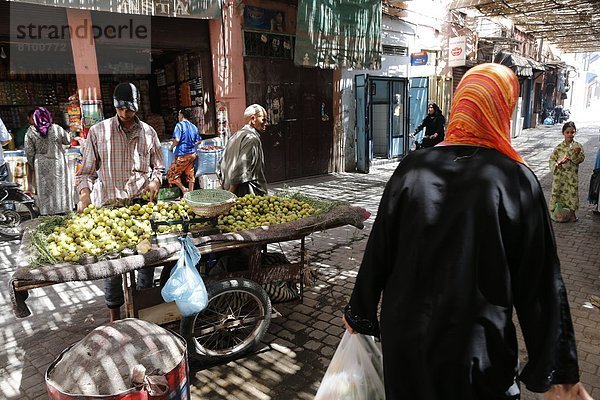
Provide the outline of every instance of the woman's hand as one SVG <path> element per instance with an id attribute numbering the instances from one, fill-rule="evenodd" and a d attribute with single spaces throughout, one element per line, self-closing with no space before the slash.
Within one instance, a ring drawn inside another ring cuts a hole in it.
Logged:
<path id="1" fill-rule="evenodd" d="M 355 334 L 357 333 L 347 322 L 344 315 L 343 317 L 342 315 L 342 320 L 345 327 L 347 331 L 351 334 Z"/>
<path id="2" fill-rule="evenodd" d="M 575 400 L 579 399 L 584 400 L 594 400 L 585 389 L 580 382 L 576 384 L 563 384 L 553 385 L 550 390 L 544 393 L 544 400 Z"/>

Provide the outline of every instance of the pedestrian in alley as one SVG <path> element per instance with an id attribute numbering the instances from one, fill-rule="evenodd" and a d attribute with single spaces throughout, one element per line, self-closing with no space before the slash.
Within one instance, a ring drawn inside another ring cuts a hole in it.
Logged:
<path id="1" fill-rule="evenodd" d="M 29 169 L 34 175 L 28 180 L 35 183 L 35 189 L 37 197 L 37 204 L 41 215 L 63 214 L 73 211 L 75 207 L 74 196 L 74 186 L 73 179 L 68 170 L 68 165 L 64 146 L 71 144 L 71 135 L 60 126 L 54 123 L 51 112 L 44 107 L 37 107 L 33 113 L 32 120 L 33 124 L 29 127 L 25 135 L 24 146 Z"/>
<path id="2" fill-rule="evenodd" d="M 446 121 L 439 106 L 435 103 L 429 103 L 428 108 L 428 113 L 419 126 L 415 130 L 411 136 L 418 134 L 421 130 L 425 129 L 424 137 L 421 142 L 417 143 L 417 149 L 422 148 L 427 148 L 432 147 L 444 140 L 445 134 L 444 135 Z"/>
<path id="3" fill-rule="evenodd" d="M 579 184 L 578 175 L 579 165 L 583 162 L 585 157 L 582 145 L 574 140 L 576 129 L 575 123 L 571 121 L 565 123 L 562 128 L 562 132 L 564 139 L 554 150 L 549 160 L 549 165 L 553 180 L 550 201 L 550 209 L 552 219 L 557 222 L 573 222 L 577 221 L 576 211 L 579 209 Z"/>
<path id="4" fill-rule="evenodd" d="M 595 161 L 594 168 L 590 182 L 588 200 L 590 204 L 597 205 L 593 211 L 594 215 L 600 216 L 600 146 L 597 152 Z"/>
<path id="5" fill-rule="evenodd" d="M 225 148 L 223 155 L 219 163 L 217 172 L 223 188 L 241 197 L 247 194 L 267 195 L 267 184 L 264 172 L 264 157 L 260 134 L 265 132 L 268 123 L 266 110 L 258 104 L 248 106 L 244 113 L 245 125 L 231 137 Z"/>
<path id="6" fill-rule="evenodd" d="M 130 83 L 120 83 L 114 88 L 113 101 L 116 112 L 116 116 L 104 120 L 92 126 L 85 141 L 82 164 L 76 175 L 76 186 L 80 196 L 77 211 L 82 212 L 93 201 L 95 206 L 120 205 L 127 204 L 137 198 L 141 198 L 146 191 L 150 191 L 150 201 L 154 200 L 161 185 L 164 166 L 161 147 L 156 131 L 150 126 L 139 119 L 136 115 L 139 103 L 139 92 L 136 86 Z M 124 297 L 121 274 L 118 274 L 104 280 L 105 299 L 111 321 L 120 319 L 120 308 L 124 303 Z M 146 288 L 151 286 L 153 282 L 154 267 L 138 270 L 137 283 L 138 288 Z"/>
<path id="7" fill-rule="evenodd" d="M 519 381 L 533 392 L 546 392 L 546 399 L 575 399 L 578 392 L 582 399 L 591 399 L 580 384 L 575 338 L 552 227 L 542 189 L 536 177 L 510 143 L 510 119 L 519 94 L 519 81 L 510 69 L 500 64 L 482 64 L 469 69 L 456 89 L 445 141 L 426 152 L 411 152 L 400 163 L 386 186 L 343 321 L 349 332 L 380 336 L 384 359 L 384 380 L 387 400 L 461 400 L 520 399 Z M 519 372 L 518 347 L 512 307 L 516 310 L 528 355 L 528 361 Z M 377 313 L 381 297 L 380 321 Z"/>
<path id="8" fill-rule="evenodd" d="M 196 149 L 196 145 L 200 143 L 201 139 L 198 129 L 195 125 L 190 122 L 192 115 L 190 108 L 179 109 L 178 116 L 179 121 L 174 130 L 172 142 L 168 150 L 172 151 L 176 146 L 175 155 L 175 159 L 169 167 L 167 174 L 168 184 L 175 185 L 181 190 L 182 194 L 186 192 L 194 189 L 195 180 L 194 165 L 197 156 Z M 183 177 L 188 185 L 187 189 L 182 182 Z"/>

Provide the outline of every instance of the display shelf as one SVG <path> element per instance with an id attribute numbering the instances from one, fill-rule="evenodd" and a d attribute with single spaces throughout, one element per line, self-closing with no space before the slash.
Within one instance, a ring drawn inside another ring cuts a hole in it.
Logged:
<path id="1" fill-rule="evenodd" d="M 0 81 L 0 106 L 26 106 L 45 105 L 43 106 L 56 105 L 65 101 L 68 97 L 69 93 L 76 91 L 76 84 L 69 82 L 34 82 L 12 81 Z"/>

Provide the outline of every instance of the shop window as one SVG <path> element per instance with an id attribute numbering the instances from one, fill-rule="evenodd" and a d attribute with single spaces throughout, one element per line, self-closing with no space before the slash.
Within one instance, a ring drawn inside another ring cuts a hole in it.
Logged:
<path id="1" fill-rule="evenodd" d="M 244 33 L 244 56 L 255 56 L 293 60 L 295 38 L 290 35 L 286 35 L 263 32 L 250 31 L 246 30 Z"/>

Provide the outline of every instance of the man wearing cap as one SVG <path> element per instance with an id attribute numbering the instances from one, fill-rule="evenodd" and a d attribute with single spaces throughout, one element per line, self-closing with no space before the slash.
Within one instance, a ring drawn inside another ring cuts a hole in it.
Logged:
<path id="1" fill-rule="evenodd" d="M 124 205 L 137 198 L 141 198 L 145 192 L 149 190 L 151 200 L 155 199 L 162 182 L 164 167 L 161 147 L 156 131 L 137 117 L 139 93 L 135 85 L 128 83 L 121 83 L 114 89 L 113 98 L 116 115 L 91 126 L 83 150 L 82 164 L 76 175 L 75 183 L 80 197 L 77 209 L 81 213 L 93 201 L 95 206 Z M 124 303 L 121 275 L 105 279 L 105 299 L 110 312 L 110 321 L 120 319 L 120 308 Z M 153 280 L 153 267 L 138 271 L 138 287 L 149 287 Z"/>
<path id="2" fill-rule="evenodd" d="M 244 118 L 247 124 L 234 134 L 227 144 L 218 167 L 218 174 L 224 189 L 234 193 L 239 197 L 249 194 L 267 195 L 267 185 L 264 173 L 264 157 L 260 134 L 264 132 L 268 123 L 266 110 L 258 104 L 253 104 L 244 111 Z"/>

